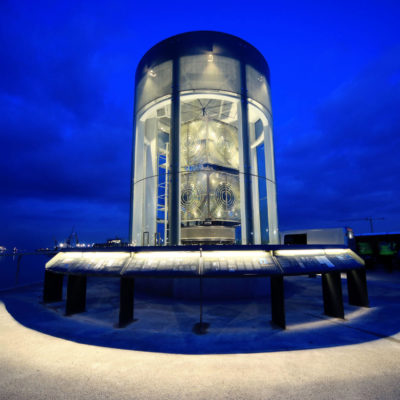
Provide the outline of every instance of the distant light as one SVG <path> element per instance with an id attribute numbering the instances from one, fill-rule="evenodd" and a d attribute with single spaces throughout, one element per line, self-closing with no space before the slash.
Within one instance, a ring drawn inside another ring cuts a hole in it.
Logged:
<path id="1" fill-rule="evenodd" d="M 154 77 L 158 76 L 157 75 L 155 71 L 151 69 L 149 72 L 149 75 L 154 78 Z"/>
<path id="2" fill-rule="evenodd" d="M 208 56 L 208 62 L 213 62 L 213 56 L 214 55 L 210 54 Z"/>

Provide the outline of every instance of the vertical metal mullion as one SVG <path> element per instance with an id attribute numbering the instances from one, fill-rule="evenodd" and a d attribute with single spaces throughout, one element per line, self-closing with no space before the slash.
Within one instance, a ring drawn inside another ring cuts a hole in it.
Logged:
<path id="1" fill-rule="evenodd" d="M 241 60 L 240 67 L 241 91 L 241 100 L 242 134 L 243 156 L 243 163 L 245 199 L 246 232 L 247 244 L 254 244 L 253 223 L 252 197 L 251 176 L 250 151 L 249 138 L 248 115 L 248 100 L 247 93 L 246 70 L 246 64 Z"/>
<path id="2" fill-rule="evenodd" d="M 180 148 L 179 144 L 180 140 L 180 106 L 179 83 L 179 75 L 180 70 L 179 65 L 179 57 L 173 58 L 172 85 L 171 114 L 170 152 L 170 163 L 171 163 L 169 207 L 169 245 L 179 245 L 179 230 L 180 226 L 179 219 L 180 215 L 179 186 L 179 156 Z"/>
<path id="3" fill-rule="evenodd" d="M 169 143 L 166 144 L 165 173 L 165 178 L 164 199 L 164 242 L 165 246 L 169 241 L 168 221 L 169 205 L 169 178 L 170 174 L 169 167 Z"/>
<path id="4" fill-rule="evenodd" d="M 211 220 L 211 216 L 210 199 L 210 182 L 209 184 L 210 176 L 210 172 L 208 171 L 206 172 L 207 180 L 207 219 Z"/>
<path id="5" fill-rule="evenodd" d="M 134 215 L 133 211 L 134 205 L 133 203 L 134 199 L 134 185 L 135 163 L 135 158 L 136 136 L 136 130 L 137 132 L 136 125 L 137 120 L 136 113 L 136 91 L 135 93 L 135 97 L 133 111 L 133 132 L 132 139 L 131 162 L 131 171 L 130 194 L 130 206 L 129 229 L 129 243 L 133 243 L 134 238 L 133 237 L 133 221 Z M 136 81 L 135 83 L 135 90 L 136 88 Z"/>

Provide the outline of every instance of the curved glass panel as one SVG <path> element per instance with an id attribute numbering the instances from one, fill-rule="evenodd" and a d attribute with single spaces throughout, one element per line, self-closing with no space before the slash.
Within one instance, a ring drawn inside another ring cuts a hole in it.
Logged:
<path id="1" fill-rule="evenodd" d="M 265 76 L 261 74 L 251 66 L 246 65 L 246 73 L 247 89 L 248 97 L 252 99 L 266 107 L 268 111 L 271 111 L 271 106 L 269 90 L 269 86 Z"/>
<path id="2" fill-rule="evenodd" d="M 249 103 L 249 127 L 251 172 L 252 176 L 251 182 L 252 190 L 254 243 L 279 244 L 278 231 L 278 226 L 276 202 L 276 186 L 274 166 L 274 157 L 271 122 L 267 114 L 258 107 Z"/>
<path id="3" fill-rule="evenodd" d="M 134 164 L 131 233 L 131 242 L 137 245 L 189 244 L 278 243 L 278 234 L 271 109 L 268 78 L 249 65 L 252 58 L 241 58 L 244 52 L 237 51 L 239 59 L 213 54 L 206 45 L 198 48 L 198 54 L 189 56 L 174 47 L 174 58 L 148 69 L 137 81 L 135 105 L 136 104 Z M 241 93 L 242 87 L 247 87 L 247 93 Z M 145 62 L 151 64 L 149 56 Z M 175 147 L 171 151 L 171 142 Z"/>
<path id="4" fill-rule="evenodd" d="M 172 61 L 168 61 L 147 70 L 147 71 L 140 80 L 136 88 L 136 110 L 140 110 L 143 106 L 156 99 L 172 93 Z"/>
<path id="5" fill-rule="evenodd" d="M 210 89 L 227 91 L 236 93 L 240 93 L 240 65 L 239 61 L 227 57 L 215 55 L 211 53 L 205 53 L 200 55 L 186 56 L 180 59 L 180 91 L 203 89 L 203 90 Z"/>
<path id="6" fill-rule="evenodd" d="M 132 241 L 138 245 L 156 245 L 165 243 L 167 237 L 168 217 L 167 207 L 168 201 L 168 183 L 170 128 L 171 114 L 171 100 L 166 100 L 156 104 L 136 119 L 135 165 L 133 182 L 134 188 L 132 234 Z"/>

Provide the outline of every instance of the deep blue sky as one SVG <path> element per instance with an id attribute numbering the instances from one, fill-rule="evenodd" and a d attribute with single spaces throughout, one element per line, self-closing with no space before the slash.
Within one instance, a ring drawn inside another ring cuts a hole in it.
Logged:
<path id="1" fill-rule="evenodd" d="M 248 41 L 261 51 L 270 65 L 271 75 L 279 217 L 281 229 L 326 227 L 350 225 L 358 232 L 368 232 L 368 222 L 343 222 L 339 220 L 371 216 L 386 218 L 374 224 L 377 231 L 400 231 L 400 7 L 398 1 L 340 1 L 278 2 L 258 1 L 244 2 L 205 0 L 199 2 L 167 1 L 50 1 L 2 0 L 0 4 L 0 172 L 0 245 L 32 248 L 51 245 L 54 238 L 65 240 L 74 225 L 82 241 L 101 241 L 116 235 L 128 238 L 129 192 L 134 73 L 140 58 L 152 45 L 172 35 L 193 30 L 218 30 L 236 35 Z"/>

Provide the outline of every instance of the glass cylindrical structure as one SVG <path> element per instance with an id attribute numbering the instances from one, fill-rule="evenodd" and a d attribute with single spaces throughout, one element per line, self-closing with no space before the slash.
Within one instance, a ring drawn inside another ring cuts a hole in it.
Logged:
<path id="1" fill-rule="evenodd" d="M 258 50 L 240 38 L 218 32 L 200 31 L 178 35 L 160 42 L 146 53 L 137 67 L 135 86 L 134 132 L 131 193 L 130 242 L 137 245 L 226 244 L 278 244 L 278 229 L 269 74 L 268 64 Z"/>

